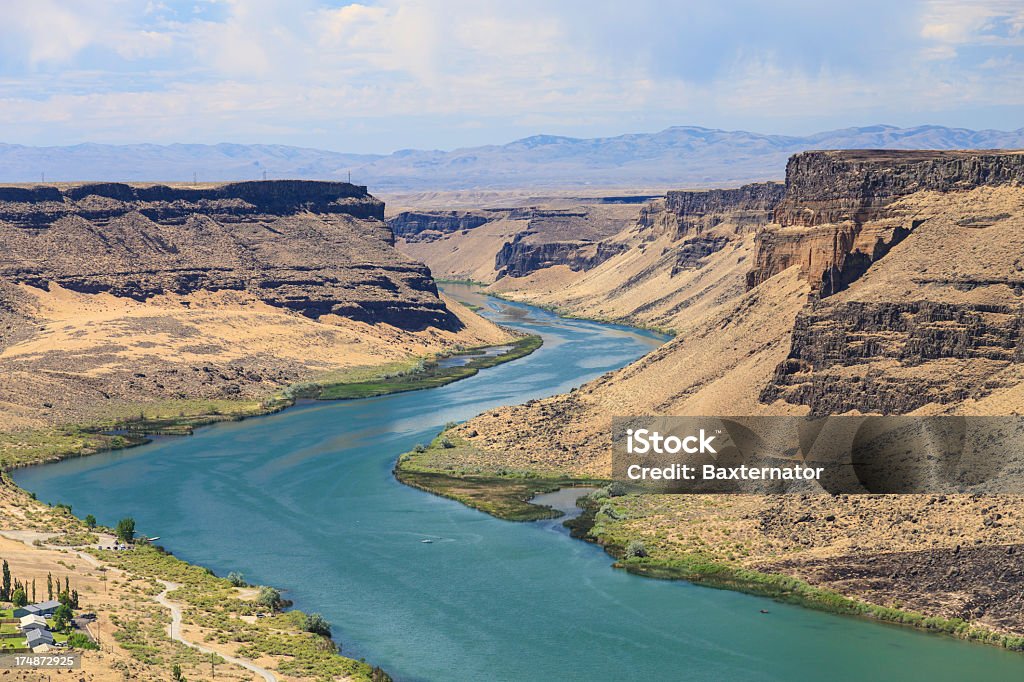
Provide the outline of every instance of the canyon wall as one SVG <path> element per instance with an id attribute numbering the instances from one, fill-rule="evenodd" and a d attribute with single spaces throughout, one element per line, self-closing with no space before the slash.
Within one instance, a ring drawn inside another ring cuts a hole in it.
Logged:
<path id="1" fill-rule="evenodd" d="M 606 244 L 602 241 L 633 223 L 641 207 L 632 196 L 603 198 L 553 200 L 554 205 L 521 206 L 463 211 L 407 211 L 388 218 L 402 251 L 428 264 L 436 276 L 453 279 L 468 279 L 489 283 L 506 278 L 517 278 L 558 265 L 564 265 L 576 272 L 589 270 L 621 250 L 618 246 Z"/>
<path id="2" fill-rule="evenodd" d="M 795 156 L 789 164 L 786 197 L 776 210 L 776 222 L 758 234 L 755 266 L 748 275 L 748 285 L 755 286 L 790 266 L 799 265 L 800 276 L 813 288 L 809 303 L 793 325 L 791 351 L 760 396 L 764 403 L 780 400 L 809 407 L 815 415 L 855 411 L 891 414 L 976 406 L 1018 385 L 1022 348 L 1024 274 L 1021 257 L 1024 252 L 1024 154 L 1013 152 L 849 152 L 811 152 Z"/>
<path id="3" fill-rule="evenodd" d="M 813 289 L 826 296 L 846 287 L 922 222 L 913 215 L 892 208 L 899 199 L 920 192 L 953 192 L 984 186 L 1014 185 L 1024 183 L 1024 153 L 1012 152 L 850 150 L 805 152 L 792 157 L 787 164 L 786 194 L 774 211 L 774 225 L 759 234 L 756 265 L 748 275 L 748 286 L 754 286 L 796 264 Z"/>
<path id="4" fill-rule="evenodd" d="M 410 331 L 432 327 L 454 330 L 460 324 L 440 300 L 428 268 L 395 252 L 393 235 L 383 220 L 384 204 L 367 193 L 366 188 L 345 183 L 301 181 L 274 181 L 227 184 L 200 188 L 131 185 L 111 183 L 58 187 L 0 187 L 0 238 L 5 248 L 0 261 L 0 279 L 44 288 L 52 283 L 72 291 L 87 293 L 104 292 L 141 301 L 163 293 L 186 294 L 198 291 L 246 291 L 267 304 L 293 310 L 313 319 L 328 313 L 371 323 L 384 322 Z"/>

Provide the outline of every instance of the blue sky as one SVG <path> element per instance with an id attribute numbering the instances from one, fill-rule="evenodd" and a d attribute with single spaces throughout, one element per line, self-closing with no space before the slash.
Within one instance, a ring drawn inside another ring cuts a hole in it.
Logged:
<path id="1" fill-rule="evenodd" d="M 450 0 L 347 3 L 310 0 L 145 1 L 7 0 L 0 10 L 0 142 L 28 144 L 216 142 L 277 143 L 359 152 L 388 152 L 402 148 L 449 148 L 507 141 L 538 133 L 591 137 L 691 125 L 790 134 L 877 123 L 1011 129 L 1024 127 L 1024 0 L 840 2 L 695 0 L 687 2 L 576 0 Z"/>

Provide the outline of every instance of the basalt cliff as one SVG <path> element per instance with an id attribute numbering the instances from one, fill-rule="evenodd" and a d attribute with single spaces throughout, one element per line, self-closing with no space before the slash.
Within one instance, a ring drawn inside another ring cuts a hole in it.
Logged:
<path id="1" fill-rule="evenodd" d="M 66 187 L 0 187 L 0 235 L 6 251 L 0 265 L 0 278 L 9 283 L 45 287 L 52 283 L 80 293 L 107 293 L 140 301 L 166 293 L 185 295 L 200 291 L 246 291 L 267 304 L 296 311 L 310 318 L 333 314 L 369 322 L 386 322 L 409 330 L 433 326 L 455 331 L 459 321 L 442 305 L 427 267 L 396 255 L 393 236 L 383 221 L 384 204 L 367 193 L 366 188 L 342 183 L 291 181 L 232 183 L 200 189 L 108 183 Z"/>
<path id="2" fill-rule="evenodd" d="M 384 205 L 360 186 L 337 182 L 273 181 L 194 186 L 135 185 L 117 183 L 0 187 L 0 368 L 7 379 L 0 391 L 0 403 L 8 424 L 19 425 L 86 420 L 106 407 L 124 409 L 134 401 L 239 398 L 257 398 L 295 382 L 348 367 L 366 367 L 506 339 L 508 334 L 440 295 L 428 267 L 399 253 L 384 218 Z"/>

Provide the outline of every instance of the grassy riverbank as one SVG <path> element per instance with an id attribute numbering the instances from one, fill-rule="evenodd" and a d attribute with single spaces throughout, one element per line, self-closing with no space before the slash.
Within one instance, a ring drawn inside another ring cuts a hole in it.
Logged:
<path id="1" fill-rule="evenodd" d="M 1024 637 L 1008 635 L 955 618 L 932 616 L 899 608 L 883 606 L 848 597 L 832 590 L 816 586 L 796 577 L 750 569 L 737 562 L 726 562 L 700 553 L 675 551 L 643 539 L 627 527 L 629 506 L 616 503 L 636 496 L 609 497 L 605 490 L 581 500 L 582 514 L 566 524 L 574 537 L 600 544 L 616 561 L 614 566 L 634 574 L 657 579 L 682 580 L 712 588 L 733 590 L 773 599 L 777 601 L 836 614 L 862 617 L 887 623 L 909 626 L 966 640 L 998 646 L 1024 652 Z"/>
<path id="2" fill-rule="evenodd" d="M 323 375 L 306 382 L 294 385 L 261 399 L 192 399 L 166 400 L 111 406 L 103 417 L 86 424 L 71 424 L 40 429 L 0 432 L 0 471 L 14 468 L 136 446 L 148 442 L 148 436 L 159 435 L 184 436 L 203 426 L 275 413 L 293 405 L 300 398 L 327 400 L 363 398 L 441 386 L 475 375 L 481 370 L 526 356 L 542 345 L 540 336 L 524 336 L 498 347 L 508 349 L 501 353 L 470 358 L 463 366 L 440 367 L 443 358 L 480 354 L 493 347 L 467 349 L 447 356 L 425 359 L 413 359 L 371 367 L 359 367 Z"/>
<path id="3" fill-rule="evenodd" d="M 467 444 L 458 442 L 453 436 L 442 433 L 429 444 L 399 457 L 394 468 L 395 477 L 402 483 L 439 496 L 454 500 L 507 521 L 529 521 L 560 517 L 562 513 L 549 507 L 532 504 L 528 502 L 537 495 L 569 487 L 604 485 L 607 481 L 559 476 L 545 476 L 534 473 L 513 471 L 479 472 L 439 468 L 439 462 L 449 451 Z"/>
<path id="4" fill-rule="evenodd" d="M 83 673 L 105 680 L 112 671 L 123 671 L 125 679 L 164 680 L 173 665 L 183 666 L 188 679 L 204 679 L 216 665 L 218 678 L 235 679 L 222 668 L 229 665 L 221 656 L 199 652 L 171 639 L 166 628 L 170 620 L 167 609 L 155 599 L 164 589 L 158 581 L 169 581 L 180 585 L 167 596 L 182 608 L 185 637 L 227 656 L 243 657 L 296 680 L 345 680 L 355 682 L 387 682 L 390 678 L 378 668 L 340 654 L 340 646 L 316 627 L 305 613 L 270 606 L 262 599 L 261 590 L 221 578 L 204 568 L 186 563 L 155 547 L 143 543 L 124 551 L 98 550 L 95 546 L 115 544 L 109 528 L 89 528 L 66 507 L 45 505 L 16 487 L 5 473 L 0 478 L 1 553 L 19 578 L 45 582 L 49 575 L 67 580 L 81 592 L 82 610 L 97 613 L 100 618 L 92 628 L 93 636 L 101 636 L 103 654 L 84 653 Z"/>
<path id="5" fill-rule="evenodd" d="M 308 397 L 324 400 L 355 399 L 439 387 L 475 375 L 481 370 L 521 358 L 540 348 L 543 342 L 540 336 L 531 335 L 521 337 L 499 348 L 504 348 L 503 352 L 492 355 L 486 354 L 487 347 L 468 349 L 444 357 L 418 361 L 410 367 L 391 372 L 386 372 L 364 379 L 346 377 L 340 380 L 325 380 L 312 389 Z M 443 359 L 469 357 L 465 364 L 444 366 Z"/>

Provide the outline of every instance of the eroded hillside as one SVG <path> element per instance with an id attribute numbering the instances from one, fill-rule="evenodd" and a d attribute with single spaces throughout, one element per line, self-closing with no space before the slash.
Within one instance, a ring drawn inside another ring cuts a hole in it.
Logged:
<path id="1" fill-rule="evenodd" d="M 6 379 L 0 387 L 0 412 L 7 428 L 86 421 L 111 411 L 122 413 L 132 405 L 157 400 L 258 399 L 288 385 L 347 368 L 376 366 L 459 348 L 508 340 L 507 333 L 439 294 L 427 267 L 395 251 L 393 234 L 383 221 L 383 204 L 360 187 L 344 183 L 273 181 L 192 187 L 110 184 L 0 188 L 0 369 Z"/>

